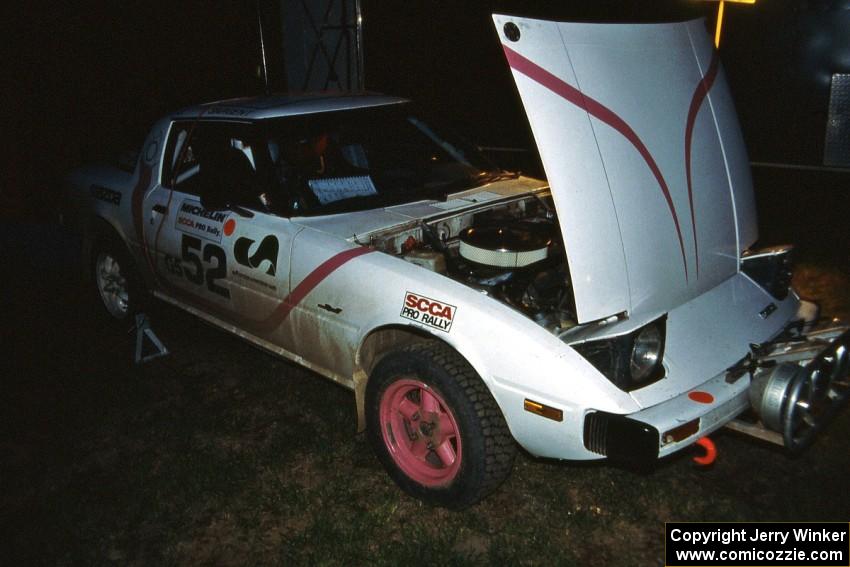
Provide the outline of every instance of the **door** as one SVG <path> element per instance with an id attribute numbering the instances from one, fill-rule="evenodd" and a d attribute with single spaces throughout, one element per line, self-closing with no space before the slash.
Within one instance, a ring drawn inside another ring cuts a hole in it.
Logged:
<path id="1" fill-rule="evenodd" d="M 214 121 L 179 121 L 172 124 L 166 146 L 160 182 L 147 197 L 145 235 L 149 256 L 154 260 L 158 281 L 169 295 L 255 334 L 264 334 L 262 324 L 279 305 L 289 290 L 289 258 L 293 229 L 289 220 L 264 211 L 259 196 L 258 172 L 264 160 L 252 124 Z"/>

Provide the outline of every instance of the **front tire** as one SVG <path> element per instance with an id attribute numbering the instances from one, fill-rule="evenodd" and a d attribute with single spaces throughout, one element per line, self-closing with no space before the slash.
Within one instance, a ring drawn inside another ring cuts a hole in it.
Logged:
<path id="1" fill-rule="evenodd" d="M 373 449 L 393 480 L 406 492 L 428 503 L 453 508 L 462 508 L 478 502 L 498 487 L 510 472 L 516 452 L 516 447 L 495 399 L 469 363 L 448 346 L 441 343 L 416 344 L 388 354 L 376 365 L 366 390 L 367 434 Z"/>

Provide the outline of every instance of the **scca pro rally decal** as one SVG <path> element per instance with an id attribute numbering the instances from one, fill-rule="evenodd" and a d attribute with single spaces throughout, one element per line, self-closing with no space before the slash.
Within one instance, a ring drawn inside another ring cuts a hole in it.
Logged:
<path id="1" fill-rule="evenodd" d="M 196 201 L 184 200 L 181 204 L 178 210 L 175 222 L 175 228 L 185 233 L 203 238 L 217 243 L 221 243 L 223 225 L 229 213 L 218 211 L 210 211 L 205 209 Z"/>
<path id="2" fill-rule="evenodd" d="M 445 332 L 449 332 L 457 310 L 455 306 L 408 291 L 405 296 L 404 304 L 400 316 L 416 322 L 421 323 Z"/>

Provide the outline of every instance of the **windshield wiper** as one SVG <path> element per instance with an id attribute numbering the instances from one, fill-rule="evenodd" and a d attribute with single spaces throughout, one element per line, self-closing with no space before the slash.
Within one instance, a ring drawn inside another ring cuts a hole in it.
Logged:
<path id="1" fill-rule="evenodd" d="M 513 172 L 504 170 L 499 170 L 497 171 L 491 171 L 483 172 L 476 177 L 476 186 L 479 186 L 490 183 L 508 179 L 517 179 L 521 175 L 517 172 Z"/>
<path id="2" fill-rule="evenodd" d="M 476 174 L 451 181 L 431 188 L 429 192 L 435 193 L 433 198 L 445 201 L 453 194 L 482 186 L 494 182 L 507 179 L 515 179 L 519 177 L 519 173 L 501 170 L 495 171 L 481 171 Z"/>
<path id="3" fill-rule="evenodd" d="M 341 199 L 327 203 L 318 207 L 316 214 L 333 214 L 341 212 L 350 212 L 369 209 L 362 204 L 369 203 L 373 205 L 381 206 L 386 204 L 386 198 L 379 194 L 373 194 L 371 195 L 357 195 Z M 346 211 L 346 209 L 353 206 L 354 208 L 350 211 Z"/>

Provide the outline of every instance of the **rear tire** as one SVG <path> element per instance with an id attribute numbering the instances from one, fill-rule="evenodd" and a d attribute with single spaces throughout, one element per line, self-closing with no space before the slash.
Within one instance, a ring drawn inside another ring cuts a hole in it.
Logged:
<path id="1" fill-rule="evenodd" d="M 516 447 L 500 409 L 487 387 L 466 360 L 444 343 L 427 343 L 409 346 L 389 354 L 378 363 L 369 380 L 366 393 L 367 435 L 376 454 L 394 481 L 406 492 L 430 504 L 458 509 L 476 503 L 495 490 L 510 473 L 516 452 Z"/>
<path id="2" fill-rule="evenodd" d="M 124 244 L 115 237 L 101 236 L 94 244 L 92 251 L 91 274 L 94 285 L 94 293 L 99 313 L 103 319 L 117 326 L 127 326 L 132 325 L 134 315 L 138 311 L 143 291 L 141 281 L 132 259 Z"/>

